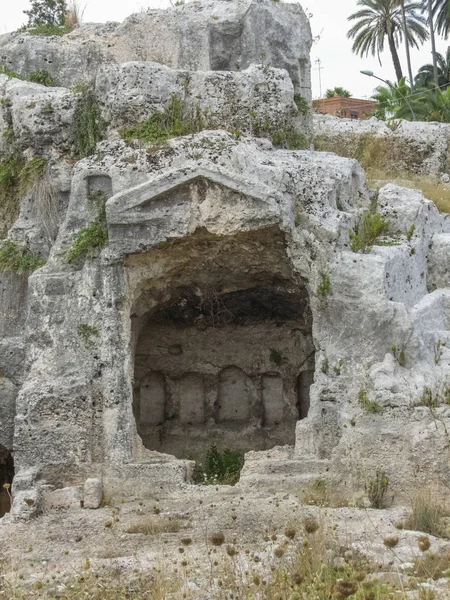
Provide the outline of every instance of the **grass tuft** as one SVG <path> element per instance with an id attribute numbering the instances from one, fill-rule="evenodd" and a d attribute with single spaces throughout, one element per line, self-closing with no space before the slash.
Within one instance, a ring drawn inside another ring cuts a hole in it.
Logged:
<path id="1" fill-rule="evenodd" d="M 387 233 L 389 229 L 389 223 L 378 213 L 373 213 L 369 212 L 364 216 L 350 233 L 350 247 L 353 252 L 369 253 L 379 238 Z"/>

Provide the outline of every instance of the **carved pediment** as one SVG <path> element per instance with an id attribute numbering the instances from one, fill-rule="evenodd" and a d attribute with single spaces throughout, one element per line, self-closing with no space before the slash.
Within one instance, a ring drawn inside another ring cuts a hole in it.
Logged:
<path id="1" fill-rule="evenodd" d="M 110 236 L 110 245 L 123 253 L 139 252 L 152 247 L 170 238 L 183 237 L 201 227 L 213 233 L 226 235 L 241 230 L 250 230 L 272 225 L 280 221 L 280 200 L 275 193 L 264 185 L 218 169 L 214 171 L 198 167 L 194 169 L 185 168 L 169 171 L 145 183 L 115 195 L 107 203 L 107 219 Z"/>

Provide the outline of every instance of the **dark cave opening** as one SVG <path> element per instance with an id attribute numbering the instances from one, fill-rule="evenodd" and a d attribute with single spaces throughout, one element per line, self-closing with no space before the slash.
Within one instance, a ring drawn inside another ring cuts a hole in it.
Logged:
<path id="1" fill-rule="evenodd" d="M 0 445 L 0 518 L 10 511 L 11 505 L 11 488 L 14 476 L 14 462 L 12 454 L 4 447 Z"/>

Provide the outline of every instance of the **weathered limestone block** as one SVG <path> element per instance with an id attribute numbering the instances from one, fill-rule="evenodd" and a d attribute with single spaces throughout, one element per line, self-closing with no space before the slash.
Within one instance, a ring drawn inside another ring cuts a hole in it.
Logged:
<path id="1" fill-rule="evenodd" d="M 361 161 L 364 167 L 388 174 L 412 173 L 437 175 L 449 171 L 448 154 L 450 135 L 450 125 L 443 123 L 427 123 L 400 121 L 397 126 L 391 129 L 383 122 L 374 117 L 367 120 L 355 120 L 317 114 L 313 115 L 314 143 L 317 150 L 335 152 L 342 156 L 356 158 Z"/>
<path id="2" fill-rule="evenodd" d="M 253 63 L 262 63 L 288 71 L 297 91 L 310 100 L 311 96 L 309 51 L 313 40 L 307 18 L 300 5 L 275 3 L 271 0 L 241 0 L 233 2 L 218 0 L 173 7 L 167 10 L 152 10 L 131 16 L 122 23 L 86 24 L 62 37 L 38 37 L 19 32 L 0 36 L 0 63 L 25 75 L 38 70 L 48 70 L 61 85 L 70 86 L 93 79 L 99 66 L 106 62 L 155 61 L 177 69 L 231 71 L 243 70 Z M 150 36 L 148 31 L 159 32 Z"/>
<path id="3" fill-rule="evenodd" d="M 83 507 L 89 509 L 95 509 L 99 508 L 102 502 L 103 494 L 103 487 L 102 483 L 100 479 L 90 478 L 85 481 L 84 485 L 83 502 Z"/>
<path id="4" fill-rule="evenodd" d="M 48 510 L 53 508 L 72 509 L 80 509 L 83 501 L 83 488 L 80 486 L 73 486 L 59 489 L 47 489 L 43 488 L 41 492 L 42 496 L 42 506 L 43 510 Z"/>
<path id="5" fill-rule="evenodd" d="M 449 269 L 450 261 L 450 233 L 444 233 L 442 234 L 437 234 L 433 236 L 430 251 L 428 257 L 428 264 L 429 272 L 428 285 L 431 290 L 437 288 L 450 288 L 450 273 Z"/>
<path id="6" fill-rule="evenodd" d="M 14 428 L 15 406 L 15 402 L 18 390 L 17 386 L 9 379 L 1 375 L 0 376 L 0 445 L 12 451 L 13 444 Z"/>
<path id="7" fill-rule="evenodd" d="M 286 71 L 258 65 L 252 65 L 240 72 L 190 71 L 174 70 L 160 64 L 148 62 L 132 62 L 118 65 L 106 65 L 101 68 L 96 79 L 96 91 L 101 105 L 103 118 L 114 127 L 131 125 L 150 116 L 154 112 L 166 109 L 174 95 L 182 102 L 186 116 L 206 129 L 227 129 L 231 131 L 266 133 L 292 128 L 309 133 L 308 119 L 298 113 L 294 100 L 294 88 Z"/>

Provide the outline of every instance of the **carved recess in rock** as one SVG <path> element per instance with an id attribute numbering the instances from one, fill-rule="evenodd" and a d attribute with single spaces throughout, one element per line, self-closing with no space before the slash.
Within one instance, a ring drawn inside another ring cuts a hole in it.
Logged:
<path id="1" fill-rule="evenodd" d="M 199 458 L 212 443 L 242 450 L 265 449 L 282 444 L 292 444 L 298 413 L 297 379 L 302 370 L 309 368 L 308 358 L 314 351 L 309 297 L 304 282 L 294 281 L 284 249 L 284 237 L 278 229 L 222 237 L 199 232 L 181 241 L 145 254 L 132 256 L 128 261 L 128 277 L 135 294 L 132 318 L 134 348 L 134 413 L 139 434 L 147 448 L 184 457 L 191 455 Z"/>

